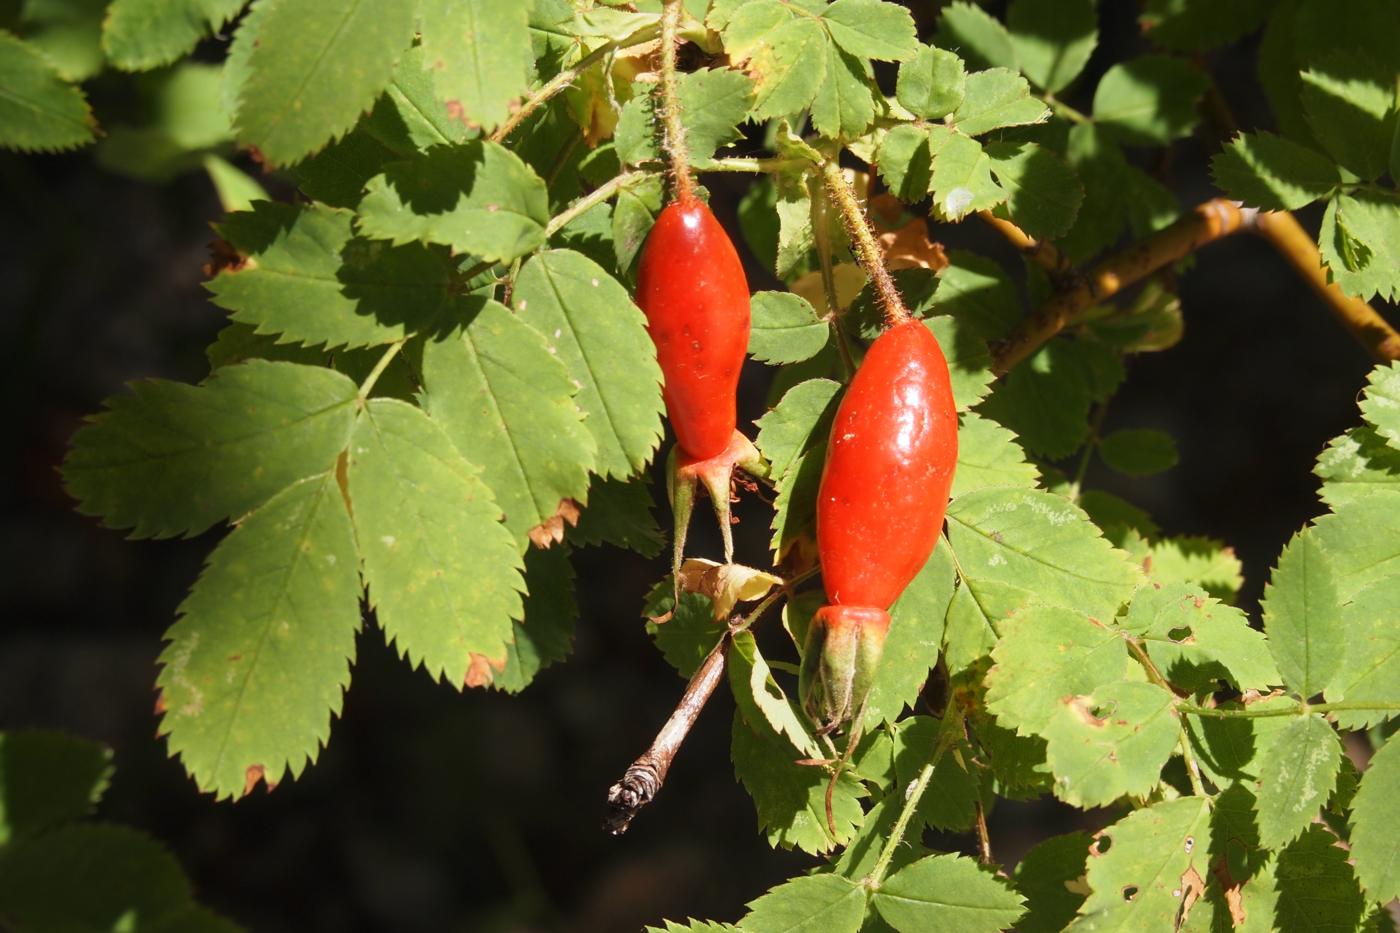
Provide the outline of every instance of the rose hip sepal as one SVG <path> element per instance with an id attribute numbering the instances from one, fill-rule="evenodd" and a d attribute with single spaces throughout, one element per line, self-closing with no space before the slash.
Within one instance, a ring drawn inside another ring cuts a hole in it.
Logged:
<path id="1" fill-rule="evenodd" d="M 663 375 L 663 392 L 667 413 L 678 439 L 667 476 L 675 516 L 674 563 L 678 568 L 697 484 L 703 483 L 713 500 L 724 542 L 726 563 L 733 558 L 729 516 L 730 481 L 736 465 L 757 472 L 762 462 L 754 445 L 736 429 L 736 392 L 750 330 L 750 296 L 742 264 L 732 242 L 706 205 L 692 196 L 672 203 L 661 211 L 642 251 L 638 273 L 637 303 L 644 313 Z"/>
<path id="2" fill-rule="evenodd" d="M 957 460 L 957 418 L 947 365 L 936 339 L 919 320 L 897 323 L 874 341 L 842 399 L 834 419 L 817 502 L 817 539 L 827 603 L 813 618 L 804 648 L 799 690 L 805 710 L 821 728 L 829 731 L 859 712 L 870 689 L 889 626 L 888 610 L 927 561 L 940 535 Z"/>

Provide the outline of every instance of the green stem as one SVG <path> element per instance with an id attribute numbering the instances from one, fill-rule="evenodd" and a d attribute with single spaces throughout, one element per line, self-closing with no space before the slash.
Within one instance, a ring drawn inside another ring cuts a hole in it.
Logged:
<path id="1" fill-rule="evenodd" d="M 583 213 L 600 203 L 608 200 L 620 192 L 647 179 L 650 175 L 646 172 L 636 171 L 621 174 L 610 179 L 588 194 L 577 199 L 549 221 L 545 228 L 545 238 L 549 239 Z"/>
<path id="2" fill-rule="evenodd" d="M 1213 718 L 1239 718 L 1243 719 L 1306 715 L 1311 712 L 1319 713 L 1353 711 L 1364 712 L 1400 711 L 1400 702 L 1372 702 L 1360 701 L 1356 702 L 1340 701 L 1341 702 L 1309 704 L 1300 702 L 1297 706 L 1278 707 L 1267 709 L 1222 709 L 1179 703 L 1178 708 L 1181 712 L 1200 717 Z"/>
<path id="3" fill-rule="evenodd" d="M 700 172 L 755 173 L 766 173 L 775 174 L 794 169 L 803 169 L 812 167 L 813 163 L 807 159 L 776 157 L 761 158 L 747 157 L 732 157 L 712 160 Z"/>
<path id="4" fill-rule="evenodd" d="M 660 33 L 659 23 L 643 27 L 624 39 L 606 43 L 584 57 L 573 66 L 563 69 L 526 100 L 511 117 L 491 134 L 490 141 L 500 143 L 507 137 L 537 109 L 553 97 L 570 86 L 584 72 L 597 63 L 618 50 L 649 42 Z"/>
<path id="5" fill-rule="evenodd" d="M 385 370 L 402 349 L 407 341 L 407 336 L 389 345 L 361 385 L 357 394 L 358 398 L 362 401 L 368 398 L 373 388 Z"/>
<path id="6" fill-rule="evenodd" d="M 895 326 L 911 320 L 912 316 L 904 304 L 883 259 L 883 253 L 868 219 L 853 189 L 847 182 L 837 162 L 829 161 L 822 165 L 823 180 L 830 199 L 840 212 L 856 258 L 873 284 L 889 325 Z"/>
<path id="7" fill-rule="evenodd" d="M 955 694 L 950 694 L 935 748 L 930 759 L 924 766 L 906 792 L 903 808 L 896 821 L 875 865 L 863 881 L 864 885 L 873 890 L 877 889 L 885 877 L 894 854 L 901 843 L 919 803 L 932 778 L 935 769 L 942 757 L 953 744 L 957 734 L 963 729 L 963 718 L 961 710 L 956 707 Z"/>
<path id="8" fill-rule="evenodd" d="M 1203 797 L 1208 796 L 1200 777 L 1200 768 L 1191 749 L 1188 736 L 1184 727 L 1178 727 L 1178 742 L 1191 786 L 1194 794 Z M 1175 694 L 1167 680 L 1154 663 L 1140 642 L 1128 637 L 1127 642 L 1131 651 L 1142 664 L 1152 682 L 1168 692 L 1173 698 Z"/>
<path id="9" fill-rule="evenodd" d="M 1082 112 L 1061 101 L 1052 94 L 1047 92 L 1042 99 L 1052 110 L 1055 114 L 1078 124 L 1087 124 L 1092 122 L 1091 118 Z"/>
<path id="10" fill-rule="evenodd" d="M 1080 500 L 1083 482 L 1092 458 L 1093 452 L 1099 440 L 1099 435 L 1106 413 L 1108 403 L 1106 399 L 1098 407 L 1091 421 L 1089 436 L 1086 440 L 1083 451 L 1070 487 L 1070 499 L 1077 504 Z"/>
<path id="11" fill-rule="evenodd" d="M 663 147 L 669 161 L 675 200 L 686 203 L 694 199 L 694 180 L 689 167 L 689 156 L 678 91 L 677 70 L 677 53 L 679 27 L 683 6 L 682 0 L 665 0 L 661 23 L 661 48 L 662 64 L 659 88 L 659 107 L 664 129 Z"/>

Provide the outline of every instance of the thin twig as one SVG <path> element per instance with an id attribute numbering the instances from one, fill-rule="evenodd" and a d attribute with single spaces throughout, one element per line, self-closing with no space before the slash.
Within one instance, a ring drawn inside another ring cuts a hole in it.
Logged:
<path id="1" fill-rule="evenodd" d="M 1212 718 L 1265 718 L 1306 715 L 1311 712 L 1325 713 L 1330 712 L 1386 712 L 1400 710 L 1400 702 L 1339 701 L 1330 703 L 1301 704 L 1263 709 L 1224 709 L 1186 704 L 1178 704 L 1178 711 L 1194 716 Z"/>
<path id="2" fill-rule="evenodd" d="M 1400 359 L 1400 334 L 1367 302 L 1347 294 L 1334 282 L 1329 281 L 1316 242 L 1288 212 L 1260 212 L 1255 228 L 1309 283 L 1343 327 L 1377 360 L 1381 362 Z"/>
<path id="3" fill-rule="evenodd" d="M 875 287 L 876 295 L 890 326 L 895 326 L 911 319 L 911 315 L 903 301 L 884 262 L 883 252 L 876 238 L 870 222 L 853 189 L 843 175 L 838 163 L 834 160 L 823 163 L 822 170 L 824 183 L 831 201 L 837 208 L 841 216 L 857 260 Z"/>
<path id="4" fill-rule="evenodd" d="M 1070 266 L 1065 256 L 1050 242 L 1032 237 L 1016 224 L 1009 220 L 998 217 L 989 210 L 978 211 L 978 217 L 996 230 L 1027 257 L 1052 273 L 1061 274 L 1069 270 Z"/>
<path id="5" fill-rule="evenodd" d="M 649 173 L 640 171 L 621 173 L 610 179 L 591 192 L 577 199 L 549 221 L 544 230 L 546 240 L 565 227 L 579 216 L 598 204 L 611 198 L 621 191 L 645 180 L 649 177 Z"/>
<path id="6" fill-rule="evenodd" d="M 1182 724 L 1178 729 L 1178 743 L 1193 793 L 1198 796 L 1208 796 L 1201 780 L 1199 766 L 1191 749 L 1187 731 Z M 1128 637 L 1126 641 L 1131 653 L 1139 660 L 1152 682 L 1164 690 L 1175 700 L 1176 695 L 1167 679 L 1153 661 L 1143 645 L 1136 638 Z"/>
<path id="7" fill-rule="evenodd" d="M 686 204 L 694 199 L 694 181 L 689 164 L 689 156 L 678 90 L 677 67 L 677 48 L 679 41 L 679 27 L 683 6 L 682 0 L 665 0 L 661 23 L 661 79 L 658 86 L 658 107 L 664 129 L 663 148 L 669 162 L 675 200 Z"/>

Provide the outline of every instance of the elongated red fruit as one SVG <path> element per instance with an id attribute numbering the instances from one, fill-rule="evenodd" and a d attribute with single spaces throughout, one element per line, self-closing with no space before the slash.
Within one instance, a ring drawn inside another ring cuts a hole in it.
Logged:
<path id="1" fill-rule="evenodd" d="M 813 619 L 803 660 L 802 695 L 810 715 L 830 727 L 855 713 L 869 688 L 889 624 L 888 610 L 929 558 L 941 532 L 957 459 L 957 417 L 946 361 L 936 339 L 922 321 L 912 320 L 895 325 L 875 340 L 847 389 L 834 420 L 817 503 L 817 540 L 828 604 Z"/>
<path id="2" fill-rule="evenodd" d="M 661 211 L 643 249 L 639 265 L 637 301 L 646 316 L 664 379 L 663 391 L 666 407 L 682 453 L 693 462 L 720 456 L 731 443 L 736 425 L 736 391 L 749 337 L 750 301 L 747 281 L 736 248 L 707 206 L 697 199 L 674 202 Z"/>

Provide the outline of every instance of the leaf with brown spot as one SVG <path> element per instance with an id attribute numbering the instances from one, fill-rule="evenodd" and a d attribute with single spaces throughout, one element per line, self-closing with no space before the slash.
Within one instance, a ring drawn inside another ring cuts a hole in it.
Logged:
<path id="1" fill-rule="evenodd" d="M 576 526 L 581 513 L 578 503 L 572 498 L 560 499 L 556 512 L 543 522 L 529 530 L 528 535 L 532 543 L 538 548 L 547 549 L 554 544 L 563 543 L 566 525 L 570 527 Z"/>
<path id="2" fill-rule="evenodd" d="M 471 653 L 469 663 L 463 684 L 469 688 L 477 688 L 489 686 L 492 682 L 496 673 L 504 670 L 506 659 L 504 655 L 499 659 L 493 659 L 477 653 Z"/>
<path id="3" fill-rule="evenodd" d="M 265 769 L 264 765 L 255 763 L 248 766 L 245 771 L 245 776 L 243 792 L 243 796 L 246 796 L 254 790 L 259 781 L 265 780 Z"/>
<path id="4" fill-rule="evenodd" d="M 884 252 L 887 267 L 892 270 L 920 268 L 938 272 L 947 267 L 949 262 L 942 245 L 929 240 L 927 220 L 921 218 L 914 218 L 898 229 L 880 234 L 878 238 Z"/>

